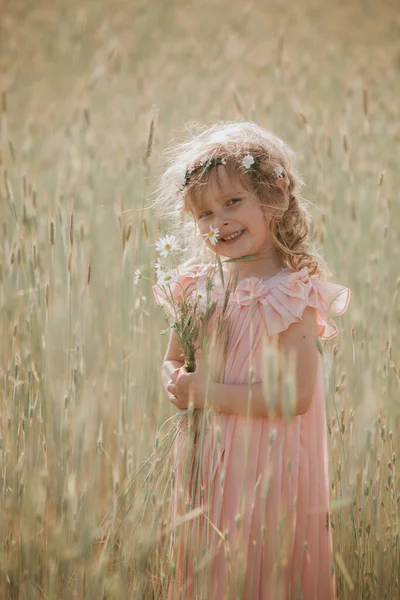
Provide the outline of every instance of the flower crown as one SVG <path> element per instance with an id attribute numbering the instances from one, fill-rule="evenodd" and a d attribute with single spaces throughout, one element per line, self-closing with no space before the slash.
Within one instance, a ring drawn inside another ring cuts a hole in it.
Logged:
<path id="1" fill-rule="evenodd" d="M 200 160 L 196 166 L 190 167 L 186 170 L 182 181 L 180 185 L 178 185 L 178 193 L 182 193 L 187 185 L 190 183 L 190 179 L 192 175 L 202 169 L 204 173 L 208 172 L 214 167 L 227 164 L 227 160 L 225 157 L 221 158 L 213 154 L 210 157 L 204 160 Z M 252 170 L 253 166 L 256 162 L 257 158 L 251 154 L 246 154 L 241 161 L 241 165 L 249 172 Z M 279 164 L 273 171 L 274 179 L 285 177 L 283 168 Z"/>

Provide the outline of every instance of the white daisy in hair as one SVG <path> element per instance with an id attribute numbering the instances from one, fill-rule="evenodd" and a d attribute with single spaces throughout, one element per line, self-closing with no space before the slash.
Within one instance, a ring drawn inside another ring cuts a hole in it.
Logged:
<path id="1" fill-rule="evenodd" d="M 220 233 L 218 228 L 216 227 L 214 228 L 211 224 L 210 226 L 210 231 L 202 235 L 205 239 L 209 241 L 212 245 L 216 245 Z"/>
<path id="2" fill-rule="evenodd" d="M 273 175 L 274 179 L 280 178 L 284 178 L 285 177 L 283 167 L 280 165 L 279 165 L 275 167 L 273 171 Z"/>
<path id="3" fill-rule="evenodd" d="M 248 154 L 242 159 L 241 163 L 246 170 L 250 169 L 252 165 L 253 165 L 255 161 L 254 157 L 250 154 Z"/>
<path id="4" fill-rule="evenodd" d="M 179 274 L 177 269 L 170 269 L 167 271 L 160 271 L 160 273 L 158 277 L 157 282 L 159 286 L 168 286 L 170 285 L 179 279 Z"/>
<path id="5" fill-rule="evenodd" d="M 173 252 L 179 249 L 176 238 L 174 235 L 167 234 L 166 236 L 160 238 L 156 243 L 156 249 L 160 254 L 162 256 L 166 257 Z"/>

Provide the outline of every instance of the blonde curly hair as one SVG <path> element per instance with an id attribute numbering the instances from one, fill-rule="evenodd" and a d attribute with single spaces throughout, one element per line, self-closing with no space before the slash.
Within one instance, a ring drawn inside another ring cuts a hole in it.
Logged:
<path id="1" fill-rule="evenodd" d="M 153 207 L 170 221 L 170 228 L 183 242 L 189 262 L 209 262 L 212 253 L 206 246 L 200 236 L 196 236 L 196 227 L 193 210 L 200 188 L 207 184 L 211 169 L 202 167 L 212 155 L 216 164 L 226 164 L 232 175 L 237 176 L 244 187 L 256 194 L 271 220 L 271 233 L 277 254 L 282 264 L 294 272 L 308 266 L 310 276 L 321 278 L 329 273 L 324 260 L 314 249 L 308 237 L 310 219 L 304 199 L 300 196 L 299 191 L 304 184 L 294 166 L 294 152 L 286 143 L 269 131 L 252 122 L 223 122 L 208 126 L 192 125 L 185 141 L 173 143 L 167 150 L 167 167 L 161 178 Z M 283 170 L 289 193 L 285 195 L 277 182 L 276 169 Z M 256 159 L 251 169 L 245 169 L 241 163 L 248 154 Z"/>

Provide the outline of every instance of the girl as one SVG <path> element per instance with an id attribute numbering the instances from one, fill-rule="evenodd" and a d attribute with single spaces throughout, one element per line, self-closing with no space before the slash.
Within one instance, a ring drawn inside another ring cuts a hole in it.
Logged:
<path id="1" fill-rule="evenodd" d="M 219 308 L 226 300 L 226 288 L 234 281 L 234 291 L 230 294 L 224 315 L 230 333 L 225 348 L 222 380 L 207 383 L 204 361 L 199 355 L 194 373 L 184 370 L 181 350 L 175 334 L 171 334 L 162 369 L 162 381 L 172 403 L 180 409 L 186 409 L 192 399 L 195 408 L 211 407 L 212 418 L 196 451 L 200 457 L 198 512 L 176 530 L 174 570 L 167 599 L 328 600 L 336 597 L 329 511 L 329 490 L 325 408 L 321 360 L 316 340 L 333 338 L 339 332 L 329 316 L 342 314 L 348 306 L 350 290 L 322 280 L 327 268 L 308 242 L 308 215 L 298 192 L 301 181 L 293 166 L 293 154 L 286 144 L 274 135 L 252 123 L 225 123 L 201 130 L 174 149 L 170 166 L 162 177 L 158 204 L 171 214 L 179 193 L 178 226 L 187 238 L 190 251 L 201 258 L 200 264 L 181 270 L 180 279 L 170 289 L 175 298 L 205 291 L 209 277 L 214 275 L 211 296 Z M 262 367 L 265 345 L 275 343 L 285 364 L 295 357 L 295 400 L 291 418 L 286 418 L 281 382 L 268 381 Z M 193 487 L 184 483 L 180 466 L 182 453 L 176 452 L 177 474 L 173 514 L 182 521 Z M 278 390 L 275 411 L 266 390 L 273 389 L 275 382 Z M 155 296 L 160 304 L 167 304 L 166 295 L 155 285 Z M 221 260 L 223 277 L 209 257 L 216 255 Z M 196 238 L 207 249 L 204 253 L 196 243 Z"/>

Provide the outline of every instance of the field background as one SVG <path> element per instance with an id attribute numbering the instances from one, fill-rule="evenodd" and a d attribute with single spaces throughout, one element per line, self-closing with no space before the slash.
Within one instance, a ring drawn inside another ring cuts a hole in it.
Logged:
<path id="1" fill-rule="evenodd" d="M 400 336 L 399 263 L 400 198 L 398 169 L 400 157 L 400 14 L 398 1 L 220 1 L 68 0 L 42 1 L 0 0 L 0 89 L 2 93 L 0 145 L 0 494 L 0 598 L 55 599 L 141 598 L 144 573 L 132 565 L 131 525 L 122 530 L 120 550 L 108 558 L 99 524 L 126 481 L 151 452 L 158 425 L 174 413 L 161 389 L 159 374 L 166 338 L 159 335 L 165 321 L 152 296 L 151 281 L 144 278 L 134 287 L 133 271 L 140 266 L 150 280 L 160 228 L 149 207 L 160 170 L 161 152 L 189 120 L 251 119 L 279 134 L 296 149 L 314 221 L 312 234 L 334 272 L 334 280 L 353 289 L 351 306 L 339 323 L 341 336 L 325 346 L 325 354 L 334 545 L 341 598 L 398 598 L 400 594 L 400 494 L 396 458 L 400 452 Z"/>

